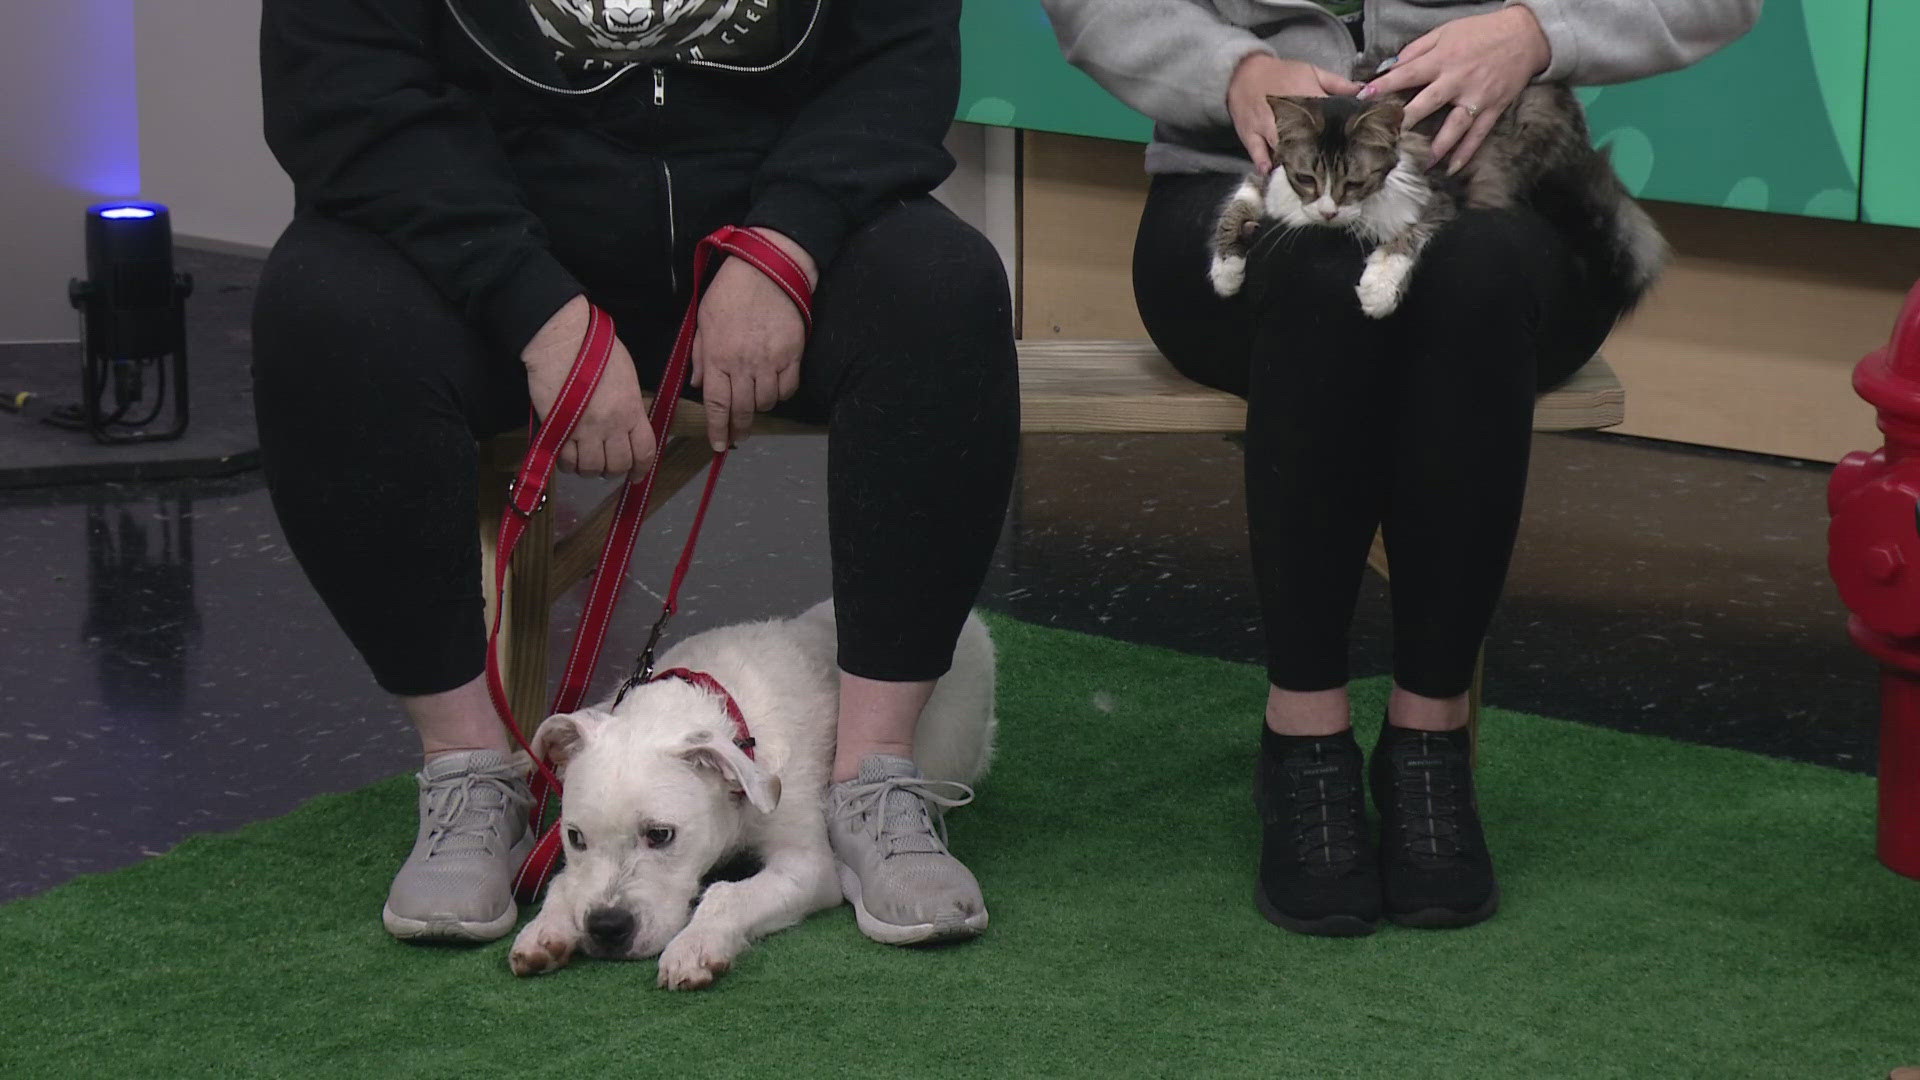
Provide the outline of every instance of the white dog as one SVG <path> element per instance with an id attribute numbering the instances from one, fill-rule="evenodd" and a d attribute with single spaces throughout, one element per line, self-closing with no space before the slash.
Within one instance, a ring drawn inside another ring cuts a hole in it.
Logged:
<path id="1" fill-rule="evenodd" d="M 661 657 L 659 669 L 687 668 L 712 675 L 736 700 L 754 739 L 752 759 L 735 745 L 736 728 L 718 695 L 686 681 L 666 679 L 637 686 L 617 705 L 549 717 L 530 743 L 535 754 L 549 755 L 564 785 L 561 819 L 566 858 L 539 912 L 519 934 L 509 955 L 514 974 L 531 975 L 560 968 L 578 951 L 601 958 L 632 959 L 659 955 L 658 985 L 679 990 L 708 986 L 753 941 L 843 900 L 824 824 L 824 801 L 835 745 L 838 687 L 833 609 L 828 601 L 795 618 L 723 627 L 688 638 Z M 986 771 L 993 740 L 994 656 L 989 634 L 977 615 L 970 615 L 958 642 L 952 668 L 937 685 L 915 732 L 915 759 L 925 777 L 971 783 Z M 702 882 L 738 855 L 756 859 L 760 869 L 742 880 Z"/>

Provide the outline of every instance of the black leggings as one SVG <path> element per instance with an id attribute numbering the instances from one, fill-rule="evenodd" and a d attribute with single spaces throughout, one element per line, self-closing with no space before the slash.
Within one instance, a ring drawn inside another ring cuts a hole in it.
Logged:
<path id="1" fill-rule="evenodd" d="M 323 599 L 386 691 L 414 695 L 449 690 L 479 675 L 484 665 L 483 608 L 475 517 L 477 440 L 525 424 L 528 388 L 517 358 L 491 350 L 399 252 L 378 237 L 331 220 L 303 216 L 287 229 L 269 259 L 260 287 L 254 321 L 256 402 L 267 481 L 290 546 Z M 1018 391 L 1007 284 L 998 257 L 986 240 L 929 198 L 902 203 L 855 233 L 822 275 L 798 393 L 776 413 L 829 424 L 828 512 L 841 667 L 851 674 L 892 682 L 933 679 L 946 671 L 961 624 L 981 585 L 1003 520 L 1018 443 Z M 632 289 L 599 292 L 589 280 L 589 295 L 612 315 L 646 386 L 656 385 L 686 297 Z"/>
<path id="2" fill-rule="evenodd" d="M 1394 676 L 1400 686 L 1427 697 L 1450 697 L 1466 691 L 1509 564 L 1525 488 L 1534 397 L 1568 377 L 1598 349 L 1619 314 L 1584 299 L 1583 273 L 1554 229 L 1527 209 L 1467 212 L 1440 233 L 1425 252 L 1400 310 L 1382 321 L 1361 314 L 1354 291 L 1368 248 L 1346 233 L 1329 229 L 1271 230 L 1258 238 L 1244 291 L 1228 301 L 1215 296 L 1207 279 L 1207 243 L 1217 211 L 1239 178 L 1221 175 L 1157 176 L 1141 220 L 1134 260 L 1135 299 L 1155 345 L 1189 378 L 1247 397 L 1246 492 L 1255 573 L 1267 637 L 1269 679 L 1279 689 L 1310 692 L 1343 686 L 1348 679 L 1348 630 L 1371 536 L 1382 524 L 1393 570 Z"/>

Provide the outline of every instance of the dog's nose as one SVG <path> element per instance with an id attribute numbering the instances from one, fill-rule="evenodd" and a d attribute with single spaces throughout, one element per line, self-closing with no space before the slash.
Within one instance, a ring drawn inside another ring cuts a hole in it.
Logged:
<path id="1" fill-rule="evenodd" d="M 621 908 L 603 906 L 591 909 L 586 916 L 585 926 L 588 933 L 595 943 L 607 947 L 623 947 L 633 936 L 636 921 L 631 913 Z"/>

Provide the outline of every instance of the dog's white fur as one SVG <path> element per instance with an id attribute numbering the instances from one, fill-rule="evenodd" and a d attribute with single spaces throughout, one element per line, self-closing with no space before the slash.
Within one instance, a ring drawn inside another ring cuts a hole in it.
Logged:
<path id="1" fill-rule="evenodd" d="M 734 727 L 718 697 L 680 680 L 659 681 L 637 687 L 620 703 L 549 717 L 530 744 L 536 754 L 551 755 L 564 784 L 562 823 L 567 851 L 565 869 L 552 880 L 543 907 L 515 939 L 509 966 L 521 976 L 563 967 L 577 952 L 628 960 L 659 955 L 658 985 L 679 990 L 708 986 L 754 940 L 842 901 L 825 827 L 824 802 L 834 750 L 839 700 L 833 608 L 827 601 L 794 618 L 723 627 L 688 638 L 660 657 L 659 669 L 685 667 L 713 675 L 738 702 L 757 744 L 751 761 L 733 745 Z M 983 622 L 971 614 L 957 644 L 952 669 L 938 683 L 915 731 L 915 761 L 928 778 L 973 783 L 986 771 L 995 728 L 993 647 Z M 629 945 L 614 956 L 586 931 L 588 913 L 604 907 L 629 912 L 636 925 Z M 708 873 L 742 853 L 757 857 L 762 868 L 744 880 L 701 883 Z M 671 842 L 650 845 L 647 830 L 673 829 Z"/>

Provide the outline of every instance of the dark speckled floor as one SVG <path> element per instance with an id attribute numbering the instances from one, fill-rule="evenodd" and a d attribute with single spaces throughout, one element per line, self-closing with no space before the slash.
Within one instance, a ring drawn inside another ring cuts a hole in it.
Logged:
<path id="1" fill-rule="evenodd" d="M 0 820 L 0 899 L 41 890 L 82 872 L 119 866 L 165 849 L 185 835 L 282 813 L 318 792 L 346 790 L 414 767 L 414 738 L 367 679 L 287 554 L 257 475 L 211 480 L 0 492 Z M 1876 712 L 1871 666 L 1845 643 L 1843 613 L 1824 574 L 1824 467 L 1599 436 L 1538 436 L 1530 507 L 1505 606 L 1490 637 L 1489 699 L 1504 707 L 1744 749 L 1870 771 Z M 1028 620 L 1245 661 L 1262 652 L 1248 583 L 1236 444 L 1210 436 L 1051 436 L 1026 439 L 1021 484 L 984 603 Z M 791 612 L 826 594 L 822 438 L 801 436 L 751 440 L 731 464 L 683 604 L 680 633 L 745 617 Z M 1370 580 L 1355 624 L 1358 672 L 1386 669 L 1385 587 Z M 641 580 L 658 581 L 690 508 L 691 494 L 675 501 L 635 557 Z M 644 590 L 633 590 L 629 617 L 609 644 L 610 669 L 632 654 L 651 614 Z M 195 355 L 196 363 L 244 363 L 244 343 Z M 561 513 L 577 512 L 593 494 L 575 481 L 562 490 Z M 1218 719 L 1254 730 L 1257 694 L 1243 715 Z"/>

